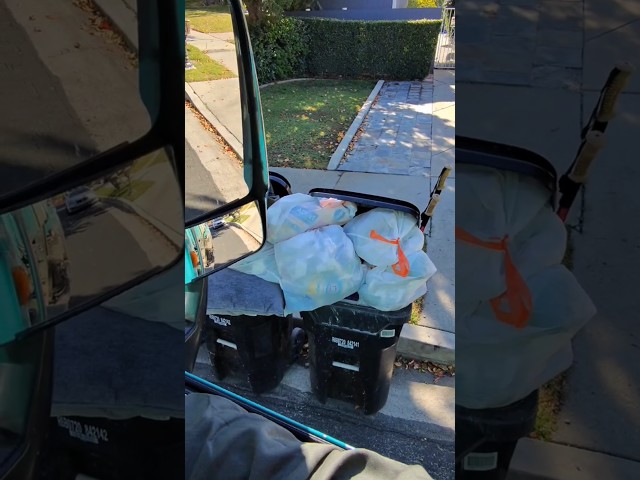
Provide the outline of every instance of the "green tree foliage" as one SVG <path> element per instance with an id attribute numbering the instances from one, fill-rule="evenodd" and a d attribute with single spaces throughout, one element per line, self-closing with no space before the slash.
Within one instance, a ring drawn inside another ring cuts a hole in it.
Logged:
<path id="1" fill-rule="evenodd" d="M 409 0 L 408 3 L 407 8 L 438 8 L 442 6 L 442 0 Z"/>

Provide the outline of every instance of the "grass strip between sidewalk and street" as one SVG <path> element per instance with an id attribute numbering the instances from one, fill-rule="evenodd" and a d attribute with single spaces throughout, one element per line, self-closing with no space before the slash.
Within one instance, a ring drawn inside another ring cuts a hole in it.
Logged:
<path id="1" fill-rule="evenodd" d="M 225 79 L 237 76 L 221 64 L 212 59 L 199 49 L 192 45 L 187 45 L 188 56 L 195 69 L 185 70 L 185 82 L 189 83 Z"/>
<path id="2" fill-rule="evenodd" d="M 193 0 L 186 0 L 185 17 L 190 22 L 191 28 L 203 33 L 212 33 L 233 32 L 233 28 L 228 6 L 203 6 L 203 1 Z"/>
<path id="3" fill-rule="evenodd" d="M 567 372 L 564 372 L 552 379 L 540 388 L 539 393 L 539 399 L 536 423 L 533 431 L 529 437 L 544 441 L 550 441 L 557 428 L 558 419 L 564 400 L 566 388 Z M 567 227 L 567 245 L 564 258 L 562 263 L 569 270 L 573 270 L 574 252 L 574 248 L 571 236 L 571 229 Z"/>
<path id="4" fill-rule="evenodd" d="M 283 167 L 317 169 L 326 169 L 332 155 L 377 82 L 366 80 L 310 80 L 270 85 L 261 90 L 261 96 L 268 151 L 269 165 L 273 167 Z"/>

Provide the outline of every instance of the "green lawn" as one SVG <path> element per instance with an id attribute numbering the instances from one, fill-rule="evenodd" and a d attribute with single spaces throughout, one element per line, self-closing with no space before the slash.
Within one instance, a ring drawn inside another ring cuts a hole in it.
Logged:
<path id="1" fill-rule="evenodd" d="M 233 30 L 231 19 L 229 12 L 229 7 L 223 6 L 211 6 L 207 7 L 203 6 L 201 1 L 191 0 L 187 0 L 185 14 L 186 19 L 190 21 L 190 24 L 193 29 L 204 33 L 211 33 L 232 32 Z"/>
<path id="2" fill-rule="evenodd" d="M 315 169 L 326 169 L 331 156 L 374 87 L 376 81 L 360 80 L 313 80 L 272 85 L 261 90 L 261 96 L 268 151 L 269 166 Z"/>
<path id="3" fill-rule="evenodd" d="M 210 57 L 192 45 L 187 45 L 187 48 L 189 59 L 196 68 L 194 69 L 185 71 L 185 82 L 196 82 L 223 79 L 235 77 L 235 74 L 219 63 L 210 58 Z"/>

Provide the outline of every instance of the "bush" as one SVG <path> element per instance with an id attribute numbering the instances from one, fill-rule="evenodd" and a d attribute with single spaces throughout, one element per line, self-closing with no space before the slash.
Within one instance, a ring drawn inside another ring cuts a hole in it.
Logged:
<path id="1" fill-rule="evenodd" d="M 303 20 L 309 37 L 310 46 L 307 61 L 307 72 L 311 77 L 383 78 L 401 80 L 424 79 L 429 72 L 434 55 L 438 36 L 441 26 L 441 20 L 399 21 L 349 21 L 328 19 L 308 18 Z"/>
<path id="2" fill-rule="evenodd" d="M 305 62 L 309 49 L 309 41 L 304 23 L 295 18 L 285 17 L 273 22 L 266 23 L 252 30 L 251 37 L 259 83 L 263 84 L 271 82 L 305 75 Z"/>
<path id="3" fill-rule="evenodd" d="M 408 3 L 407 8 L 438 8 L 442 6 L 442 1 L 434 0 L 409 0 Z"/>

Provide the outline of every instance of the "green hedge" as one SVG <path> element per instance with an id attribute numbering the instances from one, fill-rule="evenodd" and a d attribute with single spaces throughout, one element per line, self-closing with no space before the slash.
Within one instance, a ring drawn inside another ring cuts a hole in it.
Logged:
<path id="1" fill-rule="evenodd" d="M 306 61 L 307 73 L 311 77 L 379 78 L 401 80 L 412 80 L 425 78 L 429 72 L 434 56 L 441 20 L 401 21 L 349 21 L 329 19 L 308 18 L 303 20 L 308 34 L 310 48 Z"/>
<path id="2" fill-rule="evenodd" d="M 305 63 L 309 50 L 309 40 L 306 34 L 306 29 L 304 24 L 296 18 L 285 17 L 275 22 L 271 22 L 251 32 L 252 45 L 254 53 L 258 78 L 260 84 L 291 78 L 305 76 L 306 72 Z"/>
<path id="3" fill-rule="evenodd" d="M 275 22 L 271 22 L 251 31 L 252 44 L 255 56 L 258 78 L 260 84 L 297 77 L 366 78 L 405 80 L 423 79 L 429 72 L 434 54 L 441 21 L 428 20 L 414 21 L 349 21 L 330 19 L 307 18 L 303 19 L 285 17 Z"/>

